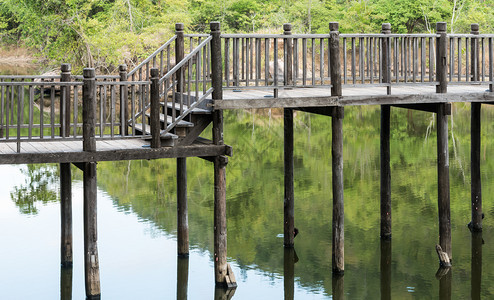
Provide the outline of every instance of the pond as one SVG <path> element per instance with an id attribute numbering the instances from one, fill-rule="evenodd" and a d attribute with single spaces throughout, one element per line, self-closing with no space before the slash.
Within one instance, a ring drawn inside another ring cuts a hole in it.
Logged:
<path id="1" fill-rule="evenodd" d="M 414 298 L 471 299 L 490 298 L 494 293 L 494 248 L 493 161 L 488 158 L 492 152 L 494 127 L 489 121 L 494 117 L 494 110 L 484 105 L 483 111 L 481 164 L 485 219 L 482 236 L 472 236 L 466 225 L 470 220 L 470 105 L 455 103 L 449 126 L 452 238 L 453 246 L 453 268 L 439 280 L 436 276 L 438 260 L 435 250 L 438 239 L 436 146 L 434 114 L 393 108 L 391 118 L 391 155 L 393 238 L 391 243 L 380 242 L 379 107 L 352 107 L 345 110 L 344 129 L 345 275 L 334 281 L 331 272 L 331 118 L 298 112 L 295 117 L 295 225 L 299 230 L 295 243 L 295 252 L 285 251 L 283 245 L 283 126 L 281 110 L 225 111 L 225 142 L 235 149 L 227 167 L 228 256 L 239 285 L 232 299 L 410 299 Z M 98 237 L 102 298 L 107 299 L 213 299 L 215 295 L 212 254 L 213 244 L 213 165 L 196 157 L 188 160 L 188 193 L 191 254 L 189 260 L 178 260 L 176 247 L 176 201 L 175 160 L 103 162 L 98 164 Z M 82 220 L 82 173 L 73 167 L 74 268 L 68 271 L 60 269 L 60 218 L 58 165 L 31 165 L 27 166 L 0 166 L 0 232 L 1 248 L 0 288 L 5 299 L 84 299 Z"/>

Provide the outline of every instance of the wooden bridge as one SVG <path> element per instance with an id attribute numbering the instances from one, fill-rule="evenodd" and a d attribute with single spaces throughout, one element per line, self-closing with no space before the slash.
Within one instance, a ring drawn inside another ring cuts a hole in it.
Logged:
<path id="1" fill-rule="evenodd" d="M 73 76 L 69 64 L 62 64 L 60 76 L 0 76 L 0 164 L 60 163 L 62 220 L 61 263 L 68 266 L 72 264 L 71 189 L 71 162 L 84 172 L 84 215 L 86 295 L 90 298 L 98 298 L 100 294 L 96 220 L 96 165 L 97 161 L 172 158 L 177 158 L 178 256 L 188 256 L 187 191 L 186 157 L 200 157 L 214 163 L 214 259 L 216 284 L 236 287 L 235 277 L 227 262 L 225 169 L 233 149 L 223 142 L 223 109 L 284 108 L 284 144 L 285 186 L 284 209 L 284 247 L 293 247 L 294 229 L 293 142 L 293 109 L 332 117 L 333 217 L 332 250 L 333 272 L 340 275 L 344 270 L 343 137 L 344 107 L 359 105 L 381 105 L 381 238 L 391 239 L 390 107 L 421 110 L 437 114 L 439 243 L 446 257 L 442 262 L 452 258 L 451 242 L 449 179 L 448 120 L 452 102 L 472 102 L 471 126 L 472 202 L 471 229 L 482 230 L 482 216 L 480 170 L 480 105 L 494 103 L 493 76 L 494 34 L 480 34 L 478 24 L 472 24 L 470 34 L 446 34 L 446 23 L 437 23 L 435 34 L 392 34 L 390 24 L 383 24 L 380 34 L 339 34 L 337 22 L 329 23 L 329 34 L 292 34 L 290 24 L 283 25 L 283 34 L 221 34 L 219 22 L 212 22 L 210 34 L 185 34 L 183 24 L 176 24 L 176 35 L 130 72 L 122 65 L 117 76 L 96 75 L 94 69 L 84 69 L 83 76 Z M 212 122 L 212 140 L 199 137 Z"/>

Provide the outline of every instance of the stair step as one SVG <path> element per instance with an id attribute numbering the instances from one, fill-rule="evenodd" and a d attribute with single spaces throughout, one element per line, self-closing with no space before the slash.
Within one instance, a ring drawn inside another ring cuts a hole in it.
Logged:
<path id="1" fill-rule="evenodd" d="M 135 130 L 138 131 L 143 132 L 146 134 L 150 135 L 151 133 L 151 126 L 147 124 L 143 124 L 145 125 L 144 132 L 142 129 L 142 123 L 138 123 L 140 124 L 135 124 Z M 161 135 L 161 139 L 163 140 L 172 139 L 178 139 L 178 136 L 174 134 L 170 133 L 165 133 L 167 134 Z"/>
<path id="2" fill-rule="evenodd" d="M 212 112 L 212 111 L 200 108 L 194 108 L 191 113 L 194 114 L 211 114 Z M 180 104 L 178 103 L 166 102 L 167 107 L 168 109 L 172 109 L 174 106 L 176 110 L 180 110 Z M 183 109 L 184 111 L 188 109 L 188 107 L 187 105 L 183 105 Z M 164 105 L 163 101 L 162 103 L 161 101 L 161 105 Z"/>
<path id="3" fill-rule="evenodd" d="M 160 113 L 160 120 L 163 124 L 165 121 L 165 116 L 167 125 L 171 124 L 173 122 L 172 120 L 172 116 L 166 115 Z M 176 126 L 179 127 L 194 127 L 194 123 L 182 120 L 178 122 Z M 150 118 L 150 114 L 148 113 L 146 113 L 146 117 Z"/>

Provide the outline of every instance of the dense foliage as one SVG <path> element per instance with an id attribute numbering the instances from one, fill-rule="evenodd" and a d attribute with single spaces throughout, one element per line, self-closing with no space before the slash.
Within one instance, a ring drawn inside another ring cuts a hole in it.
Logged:
<path id="1" fill-rule="evenodd" d="M 177 22 L 184 22 L 188 31 L 205 32 L 210 21 L 221 21 L 224 31 L 235 32 L 277 32 L 281 30 L 281 24 L 288 22 L 293 23 L 295 32 L 327 32 L 328 22 L 333 20 L 340 21 L 342 32 L 378 32 L 382 22 L 392 23 L 393 32 L 404 33 L 433 31 L 435 21 L 447 21 L 451 32 L 469 32 L 469 23 L 479 23 L 483 32 L 492 32 L 494 24 L 494 0 L 309 0 L 235 0 L 231 1 L 199 0 L 49 0 L 42 1 L 28 0 L 0 0 L 0 37 L 4 44 L 20 43 L 33 50 L 51 63 L 70 62 L 76 66 L 93 66 L 112 73 L 117 65 L 124 62 L 132 66 L 169 38 L 173 33 L 173 25 Z"/>

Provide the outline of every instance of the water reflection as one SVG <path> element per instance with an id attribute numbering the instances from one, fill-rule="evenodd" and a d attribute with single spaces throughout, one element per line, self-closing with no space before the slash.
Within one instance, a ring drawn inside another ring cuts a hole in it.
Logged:
<path id="1" fill-rule="evenodd" d="M 380 262 L 380 273 L 381 273 L 380 277 L 381 281 L 380 280 L 381 300 L 391 300 L 391 272 L 392 244 L 391 240 L 381 239 L 380 250 L 381 250 L 380 255 L 381 253 Z"/>
<path id="2" fill-rule="evenodd" d="M 60 299 L 63 300 L 71 300 L 72 298 L 72 288 L 73 268 L 71 267 L 66 267 L 62 266 L 60 272 Z"/>
<path id="3" fill-rule="evenodd" d="M 450 268 L 446 268 L 440 267 L 436 275 L 439 279 L 439 299 L 444 300 L 450 300 L 452 295 L 452 269 Z"/>
<path id="4" fill-rule="evenodd" d="M 483 243 L 482 232 L 472 232 L 471 241 L 471 299 L 473 300 L 477 299 L 481 299 L 481 290 L 482 268 L 482 247 Z"/>
<path id="5" fill-rule="evenodd" d="M 340 274 L 333 274 L 332 279 L 332 295 L 333 295 L 332 299 L 341 300 L 345 299 L 344 295 L 344 275 Z"/>
<path id="6" fill-rule="evenodd" d="M 234 296 L 236 289 L 228 289 L 221 287 L 217 287 L 219 286 L 215 287 L 215 294 L 214 299 L 217 300 L 230 300 Z"/>
<path id="7" fill-rule="evenodd" d="M 189 265 L 189 258 L 187 257 L 182 257 L 178 256 L 177 259 L 177 300 L 183 300 L 187 299 L 188 295 L 188 287 Z"/>
<path id="8" fill-rule="evenodd" d="M 296 252 L 294 248 L 284 248 L 284 278 L 283 276 L 284 284 L 284 300 L 294 300 L 294 265 L 298 260 Z"/>

